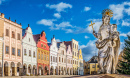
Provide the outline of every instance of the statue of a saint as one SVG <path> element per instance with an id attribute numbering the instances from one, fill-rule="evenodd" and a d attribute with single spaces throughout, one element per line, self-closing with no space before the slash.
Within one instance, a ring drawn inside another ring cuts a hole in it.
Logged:
<path id="1" fill-rule="evenodd" d="M 112 24 L 111 26 L 110 21 L 110 17 L 112 17 L 112 13 L 113 14 L 111 10 L 107 9 L 105 9 L 102 13 L 102 22 L 103 22 L 99 29 L 98 33 L 96 33 L 93 29 L 93 35 L 97 38 L 99 39 L 96 42 L 96 47 L 99 49 L 98 54 L 98 63 L 100 68 L 100 72 L 103 73 L 110 74 L 115 73 L 116 69 L 116 67 L 118 60 L 118 56 L 120 45 L 119 32 L 117 30 L 117 26 L 116 24 Z"/>

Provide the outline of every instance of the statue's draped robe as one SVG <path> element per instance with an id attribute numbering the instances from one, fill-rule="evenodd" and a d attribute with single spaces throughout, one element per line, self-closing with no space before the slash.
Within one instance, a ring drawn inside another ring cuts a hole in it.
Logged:
<path id="1" fill-rule="evenodd" d="M 116 39 L 117 37 L 116 43 L 116 47 L 114 47 L 114 53 L 112 53 L 112 48 L 111 44 L 112 40 L 110 36 L 111 36 L 111 26 L 113 25 L 107 25 L 105 26 L 101 25 L 99 30 L 98 33 L 93 32 L 95 33 L 93 33 L 95 37 L 99 39 L 98 41 L 97 39 L 96 46 L 99 50 L 98 55 L 99 65 L 101 69 L 101 72 L 106 73 L 115 73 L 115 69 L 117 64 L 118 58 L 119 47 L 120 47 L 119 33 L 115 33 Z"/>

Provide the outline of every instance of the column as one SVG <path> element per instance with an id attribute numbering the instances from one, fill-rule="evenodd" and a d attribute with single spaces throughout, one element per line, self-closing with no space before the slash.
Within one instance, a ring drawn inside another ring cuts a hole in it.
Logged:
<path id="1" fill-rule="evenodd" d="M 14 67 L 15 75 L 16 77 L 17 75 L 17 67 Z"/>
<path id="2" fill-rule="evenodd" d="M 8 76 L 12 76 L 10 74 L 10 62 L 8 68 L 7 66 L 8 70 Z"/>

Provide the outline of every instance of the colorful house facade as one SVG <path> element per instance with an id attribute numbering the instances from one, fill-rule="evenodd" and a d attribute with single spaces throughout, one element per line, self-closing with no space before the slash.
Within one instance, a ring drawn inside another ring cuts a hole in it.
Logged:
<path id="1" fill-rule="evenodd" d="M 72 39 L 72 46 L 73 58 L 73 75 L 78 75 L 78 42 L 76 40 Z"/>
<path id="2" fill-rule="evenodd" d="M 35 41 L 37 45 L 37 71 L 39 75 L 49 75 L 50 71 L 50 57 L 49 56 L 50 52 L 49 51 L 49 47 L 47 43 L 46 35 L 44 31 L 42 31 L 41 34 L 35 35 L 33 36 Z"/>
<path id="3" fill-rule="evenodd" d="M 4 18 L 4 16 L 2 16 L 2 19 L 0 19 L 1 20 L 4 19 L 4 21 L 1 21 L 1 27 L 4 28 L 4 48 L 3 46 L 4 51 L 3 54 L 4 52 L 3 61 L 4 64 L 3 67 L 4 65 L 3 69 L 4 71 L 3 72 L 4 76 L 17 76 L 22 75 L 22 30 L 21 25 L 16 23 L 16 19 L 15 22 L 11 21 L 9 17 L 9 19 Z"/>
<path id="4" fill-rule="evenodd" d="M 58 75 L 65 75 L 66 73 L 66 44 L 65 46 L 64 42 L 57 42 L 58 50 Z"/>
<path id="5" fill-rule="evenodd" d="M 78 65 L 79 63 L 78 68 L 78 75 L 83 75 L 84 73 L 83 65 L 83 61 L 82 50 L 80 48 L 79 53 L 79 59 L 78 63 L 79 61 Z"/>
<path id="6" fill-rule="evenodd" d="M 37 70 L 37 49 L 36 42 L 34 40 L 31 28 L 28 26 L 25 30 L 24 28 L 22 32 L 23 34 L 22 33 L 23 37 L 22 44 L 23 48 L 22 46 L 23 50 L 23 75 L 27 75 L 28 74 L 29 75 L 34 74 L 32 75 L 36 75 L 36 70 L 37 72 L 36 68 Z"/>
<path id="7" fill-rule="evenodd" d="M 58 64 L 57 62 L 58 60 L 57 61 L 58 57 L 57 59 L 58 53 L 57 42 L 54 36 L 53 39 L 50 41 L 52 42 L 47 44 L 50 46 L 50 75 L 58 75 L 58 66 L 57 68 Z"/>
<path id="8" fill-rule="evenodd" d="M 2 76 L 2 58 L 3 46 L 3 41 L 4 37 L 3 39 L 4 31 L 4 15 L 5 14 L 1 13 L 0 18 L 0 76 Z"/>
<path id="9" fill-rule="evenodd" d="M 66 65 L 66 71 L 67 75 L 73 75 L 73 65 L 72 61 L 73 63 L 73 58 L 71 48 L 71 41 L 67 42 L 64 42 L 66 46 L 67 55 L 66 53 L 67 61 L 66 59 L 67 63 L 66 61 L 67 65 L 66 63 L 67 67 Z"/>

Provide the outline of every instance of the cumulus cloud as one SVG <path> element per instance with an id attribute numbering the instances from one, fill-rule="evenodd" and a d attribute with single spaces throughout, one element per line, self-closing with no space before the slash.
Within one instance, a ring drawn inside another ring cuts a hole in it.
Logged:
<path id="1" fill-rule="evenodd" d="M 71 27 L 73 26 L 69 23 L 71 22 L 61 22 L 60 24 L 56 24 L 56 26 L 58 29 L 62 28 Z"/>
<path id="2" fill-rule="evenodd" d="M 59 12 L 65 11 L 65 9 L 70 8 L 71 10 L 72 6 L 73 5 L 61 2 L 58 4 L 52 4 L 54 5 L 46 4 L 46 6 L 47 8 L 54 9 Z"/>
<path id="3" fill-rule="evenodd" d="M 122 26 L 130 26 L 130 22 L 129 24 L 130 21 L 124 20 L 122 20 Z"/>
<path id="4" fill-rule="evenodd" d="M 51 19 L 41 19 L 41 20 L 37 22 L 37 24 L 41 24 L 47 26 L 53 26 L 54 25 L 53 21 L 57 21 L 53 19 L 49 20 Z"/>
<path id="5" fill-rule="evenodd" d="M 61 40 L 60 39 L 56 39 L 57 42 L 61 42 Z"/>
<path id="6" fill-rule="evenodd" d="M 85 39 L 88 39 L 90 37 L 86 36 L 85 35 Z"/>
<path id="7" fill-rule="evenodd" d="M 54 17 L 58 18 L 62 18 L 61 17 L 60 13 L 54 13 Z"/>
<path id="8" fill-rule="evenodd" d="M 98 50 L 96 47 L 95 42 L 97 40 L 89 40 L 89 42 L 85 45 L 79 45 L 79 49 L 82 49 L 83 55 L 83 59 L 86 61 L 88 61 L 91 57 L 95 55 L 95 51 L 97 56 Z"/>
<path id="9" fill-rule="evenodd" d="M 130 35 L 130 32 L 126 33 L 121 33 L 120 36 L 127 37 L 127 35 Z"/>
<path id="10" fill-rule="evenodd" d="M 100 27 L 102 23 L 102 19 L 89 19 L 86 21 L 91 21 L 96 24 L 93 25 L 94 30 L 97 32 L 98 32 L 99 28 Z M 92 23 L 88 23 L 90 24 L 87 24 L 87 29 L 86 27 L 85 32 L 93 33 L 92 32 L 93 30 L 91 29 L 93 28 L 88 26 Z"/>
<path id="11" fill-rule="evenodd" d="M 122 13 L 128 13 L 126 14 L 130 15 L 130 8 L 125 8 L 124 6 L 128 5 L 129 6 L 130 6 L 130 2 L 124 2 L 120 4 L 110 4 L 109 7 L 113 12 L 114 13 L 113 16 L 113 20 L 119 20 L 123 18 L 124 14 Z"/>
<path id="12" fill-rule="evenodd" d="M 86 7 L 85 6 L 84 11 L 88 11 L 92 8 L 90 7 Z"/>

